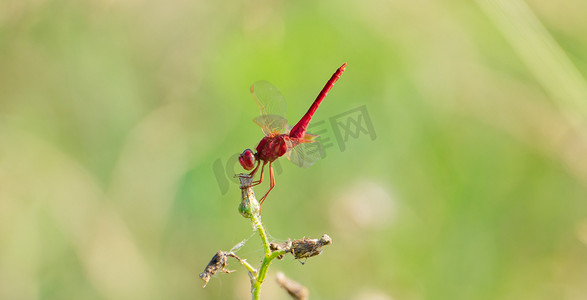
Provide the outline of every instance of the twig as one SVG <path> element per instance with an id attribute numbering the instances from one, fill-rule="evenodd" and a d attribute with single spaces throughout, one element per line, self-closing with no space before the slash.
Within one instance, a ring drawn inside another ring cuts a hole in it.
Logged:
<path id="1" fill-rule="evenodd" d="M 297 300 L 306 300 L 309 295 L 308 289 L 299 283 L 287 277 L 282 272 L 278 272 L 276 278 L 276 280 L 281 287 L 285 289 L 290 296 Z"/>

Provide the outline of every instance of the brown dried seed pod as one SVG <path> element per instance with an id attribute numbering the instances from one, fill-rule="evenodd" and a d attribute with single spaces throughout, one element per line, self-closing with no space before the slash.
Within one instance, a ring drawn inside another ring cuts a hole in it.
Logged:
<path id="1" fill-rule="evenodd" d="M 295 257 L 297 259 L 307 258 L 318 255 L 322 252 L 322 246 L 332 244 L 332 239 L 328 235 L 324 234 L 320 239 L 313 239 L 305 238 L 293 241 L 292 244 L 292 248 L 291 252 Z"/>
<path id="2" fill-rule="evenodd" d="M 207 285 L 211 277 L 219 271 L 225 272 L 226 273 L 230 273 L 230 270 L 224 269 L 227 265 L 227 253 L 222 251 L 218 251 L 213 257 L 206 267 L 204 271 L 198 276 L 205 282 L 204 287 Z"/>

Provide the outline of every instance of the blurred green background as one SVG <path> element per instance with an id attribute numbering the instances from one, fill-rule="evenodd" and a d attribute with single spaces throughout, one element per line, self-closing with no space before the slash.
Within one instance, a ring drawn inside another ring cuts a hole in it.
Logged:
<path id="1" fill-rule="evenodd" d="M 263 292 L 263 299 L 288 299 L 273 281 L 277 270 L 309 287 L 312 299 L 585 299 L 587 295 L 587 86 L 587 2 L 579 0 L 375 1 L 159 1 L 3 0 L 0 4 L 0 299 L 250 299 L 247 273 L 233 260 L 228 267 L 238 272 L 216 276 L 204 290 L 198 276 L 217 249 L 227 250 L 252 234 L 250 223 L 236 212 L 241 193 L 229 175 L 240 170 L 232 155 L 256 146 L 263 134 L 251 120 L 259 113 L 248 90 L 254 81 L 266 79 L 280 89 L 288 104 L 288 117 L 293 123 L 304 113 L 330 75 L 345 61 L 349 67 L 315 115 L 315 122 L 322 120 L 331 144 L 324 159 L 308 169 L 301 169 L 282 158 L 275 188 L 263 206 L 263 220 L 276 241 L 328 233 L 335 242 L 322 254 L 303 265 L 289 257 L 273 264 Z M 349 139 L 344 152 L 336 145 L 330 119 L 365 104 L 377 138 L 365 134 Z M 263 255 L 255 235 L 238 254 L 257 265 Z M 258 195 L 266 192 L 266 184 L 255 189 Z"/>

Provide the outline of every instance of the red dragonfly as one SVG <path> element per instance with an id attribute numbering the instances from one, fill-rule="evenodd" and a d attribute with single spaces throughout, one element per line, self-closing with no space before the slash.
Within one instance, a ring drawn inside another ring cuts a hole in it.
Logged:
<path id="1" fill-rule="evenodd" d="M 272 162 L 284 155 L 295 164 L 301 167 L 308 167 L 315 163 L 321 156 L 315 135 L 305 133 L 313 115 L 324 98 L 345 70 L 346 64 L 345 62 L 332 76 L 321 91 L 307 112 L 293 128 L 289 127 L 285 118 L 285 100 L 276 87 L 265 81 L 256 82 L 251 87 L 251 92 L 260 110 L 260 116 L 254 119 L 255 123 L 261 127 L 265 135 L 256 147 L 256 154 L 250 149 L 246 149 L 239 157 L 239 162 L 245 170 L 254 170 L 249 174 L 252 178 L 262 164 L 259 181 L 253 181 L 253 186 L 260 184 L 263 180 L 263 174 L 265 165 L 269 164 L 270 188 L 260 201 L 261 205 L 275 185 L 275 181 Z"/>

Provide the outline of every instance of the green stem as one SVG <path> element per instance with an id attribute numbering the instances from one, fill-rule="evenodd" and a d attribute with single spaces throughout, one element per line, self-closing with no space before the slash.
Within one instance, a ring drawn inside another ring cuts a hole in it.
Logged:
<path id="1" fill-rule="evenodd" d="M 245 260 L 241 260 L 243 261 L 240 261 L 243 266 L 250 272 L 252 276 L 255 276 L 257 272 L 257 270 Z"/>
<path id="2" fill-rule="evenodd" d="M 244 264 L 252 275 L 251 283 L 252 295 L 252 300 L 259 300 L 260 298 L 261 286 L 266 277 L 269 265 L 277 257 L 286 253 L 286 250 L 277 250 L 271 253 L 270 245 L 266 231 L 261 220 L 260 211 L 260 206 L 255 196 L 251 185 L 252 183 L 252 178 L 247 174 L 239 174 L 238 176 L 241 182 L 242 201 L 239 207 L 239 212 L 245 217 L 251 219 L 253 225 L 259 233 L 262 242 L 265 255 L 261 266 L 257 272 L 251 272 L 252 266 Z"/>
<path id="3" fill-rule="evenodd" d="M 251 276 L 256 278 L 257 272 L 257 270 L 250 264 L 245 260 L 247 259 L 242 259 L 232 252 L 228 253 L 228 255 L 236 259 L 248 270 L 251 275 Z"/>
<path id="4" fill-rule="evenodd" d="M 270 249 L 266 231 L 261 220 L 260 214 L 251 214 L 251 220 L 253 224 L 259 233 L 262 242 L 265 255 L 262 264 L 252 285 L 252 294 L 253 300 L 259 300 L 260 298 L 261 286 L 266 276 L 267 271 L 271 261 L 277 256 L 273 256 Z"/>
<path id="5" fill-rule="evenodd" d="M 254 214 L 252 216 L 251 214 L 251 219 L 261 238 L 263 245 L 265 256 L 266 257 L 267 257 L 271 254 L 271 250 L 270 249 L 266 231 L 261 220 L 261 219 L 260 215 Z"/>
<path id="6" fill-rule="evenodd" d="M 274 259 L 281 255 L 283 255 L 288 252 L 285 250 L 277 250 L 268 255 L 266 255 L 263 260 L 262 264 L 259 270 L 256 280 L 253 284 L 252 288 L 253 300 L 259 300 L 260 296 L 261 286 L 266 277 L 269 266 Z"/>

